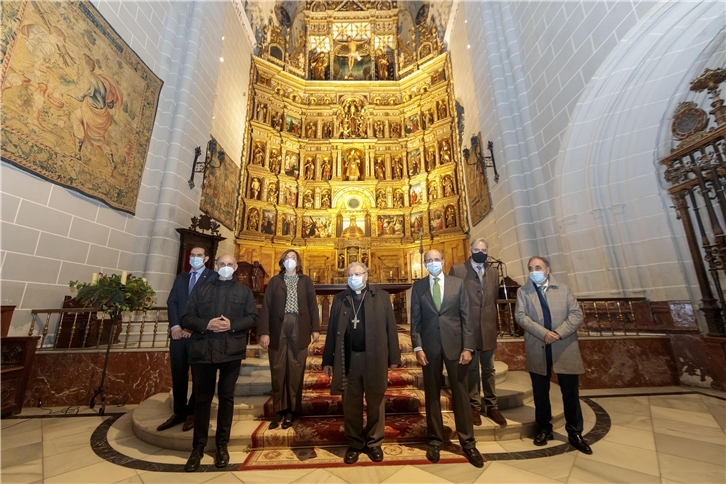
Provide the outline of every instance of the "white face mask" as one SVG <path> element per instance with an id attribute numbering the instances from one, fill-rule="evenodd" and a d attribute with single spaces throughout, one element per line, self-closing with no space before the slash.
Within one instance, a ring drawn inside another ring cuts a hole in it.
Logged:
<path id="1" fill-rule="evenodd" d="M 201 269 L 204 265 L 204 258 L 202 257 L 190 257 L 189 260 L 190 266 L 196 270 L 197 270 Z"/>
<path id="2" fill-rule="evenodd" d="M 231 266 L 227 266 L 220 268 L 218 271 L 219 276 L 224 279 L 228 279 L 234 274 L 234 270 Z"/>
<path id="3" fill-rule="evenodd" d="M 440 261 L 433 261 L 426 264 L 427 269 L 432 275 L 436 277 L 437 276 L 441 273 L 442 269 L 442 262 Z"/>
<path id="4" fill-rule="evenodd" d="M 297 263 L 295 259 L 285 259 L 283 263 L 284 266 L 287 271 L 292 271 L 297 267 Z"/>
<path id="5" fill-rule="evenodd" d="M 533 271 L 529 273 L 530 279 L 536 284 L 540 285 L 546 281 L 546 277 L 543 271 Z"/>
<path id="6" fill-rule="evenodd" d="M 363 276 L 349 276 L 348 280 L 348 284 L 351 289 L 353 290 L 357 290 L 362 288 L 364 283 L 363 282 Z"/>

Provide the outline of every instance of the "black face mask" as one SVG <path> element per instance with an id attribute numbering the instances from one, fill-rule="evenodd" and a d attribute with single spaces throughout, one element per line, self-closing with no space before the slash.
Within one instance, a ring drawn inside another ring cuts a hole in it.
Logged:
<path id="1" fill-rule="evenodd" d="M 487 253 L 482 252 L 478 252 L 476 253 L 472 253 L 472 260 L 477 263 L 485 263 L 487 259 Z"/>

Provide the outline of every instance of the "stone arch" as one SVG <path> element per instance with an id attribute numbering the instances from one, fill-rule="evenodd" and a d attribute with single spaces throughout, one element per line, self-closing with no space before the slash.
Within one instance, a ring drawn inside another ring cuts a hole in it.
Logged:
<path id="1" fill-rule="evenodd" d="M 703 64 L 703 53 L 723 29 L 723 8 L 717 3 L 672 2 L 656 6 L 620 41 L 589 83 L 574 112 L 557 158 L 555 191 L 556 209 L 560 238 L 571 285 L 578 294 L 590 296 L 645 296 L 653 300 L 697 298 L 691 290 L 696 284 L 682 230 L 660 180 L 658 141 L 682 87 Z"/>

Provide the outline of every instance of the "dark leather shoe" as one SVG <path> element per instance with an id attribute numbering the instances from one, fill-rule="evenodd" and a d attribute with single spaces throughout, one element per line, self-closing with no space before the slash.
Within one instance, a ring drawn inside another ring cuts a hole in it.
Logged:
<path id="1" fill-rule="evenodd" d="M 282 417 L 280 414 L 276 414 L 273 419 L 270 423 L 268 428 L 271 430 L 278 428 L 282 419 Z"/>
<path id="2" fill-rule="evenodd" d="M 157 431 L 163 431 L 173 427 L 185 421 L 185 418 L 176 414 L 172 414 L 172 416 L 160 425 L 157 427 Z"/>
<path id="3" fill-rule="evenodd" d="M 384 454 L 380 446 L 374 446 L 376 447 L 368 448 L 367 454 L 371 461 L 375 462 L 379 462 L 383 461 L 384 457 Z"/>
<path id="4" fill-rule="evenodd" d="M 472 413 L 473 425 L 477 426 L 481 426 L 482 424 L 482 420 L 481 415 L 479 410 L 475 408 L 472 408 Z"/>
<path id="5" fill-rule="evenodd" d="M 581 452 L 585 454 L 590 455 L 593 453 L 590 447 L 580 434 L 570 435 L 568 440 L 570 444 L 576 449 Z"/>
<path id="6" fill-rule="evenodd" d="M 284 420 L 282 424 L 282 429 L 288 429 L 293 426 L 294 416 L 292 413 L 287 413 Z"/>
<path id="7" fill-rule="evenodd" d="M 360 454 L 361 450 L 350 447 L 349 447 L 346 452 L 344 458 L 344 462 L 347 464 L 353 464 L 357 462 Z"/>
<path id="8" fill-rule="evenodd" d="M 538 446 L 542 446 L 546 445 L 548 441 L 553 439 L 553 435 L 552 432 L 548 432 L 543 430 L 540 430 L 536 435 L 534 439 L 534 445 Z"/>
<path id="9" fill-rule="evenodd" d="M 429 445 L 426 452 L 426 457 L 430 462 L 434 463 L 438 463 L 440 459 L 440 450 L 439 446 Z"/>
<path id="10" fill-rule="evenodd" d="M 193 415 L 189 415 L 184 422 L 183 426 L 182 427 L 182 431 L 186 432 L 192 430 L 194 427 L 194 417 Z"/>
<path id="11" fill-rule="evenodd" d="M 487 410 L 487 417 L 493 421 L 501 427 L 505 427 L 507 425 L 507 421 L 505 417 L 501 413 L 499 409 L 494 407 Z"/>
<path id="12" fill-rule="evenodd" d="M 216 450 L 214 463 L 216 468 L 222 468 L 227 466 L 229 462 L 230 457 L 227 448 L 227 444 L 221 444 L 223 445 L 218 445 Z"/>
<path id="13" fill-rule="evenodd" d="M 484 463 L 481 454 L 476 447 L 472 447 L 464 450 L 464 454 L 468 461 L 475 467 L 480 468 L 484 466 Z"/>
<path id="14" fill-rule="evenodd" d="M 197 470 L 200 466 L 204 453 L 204 447 L 197 447 L 193 449 L 193 450 L 189 458 L 184 467 L 185 472 L 193 472 Z"/>

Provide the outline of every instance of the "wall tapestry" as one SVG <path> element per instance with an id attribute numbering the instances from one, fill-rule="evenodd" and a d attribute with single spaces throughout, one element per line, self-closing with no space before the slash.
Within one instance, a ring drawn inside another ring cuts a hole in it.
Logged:
<path id="1" fill-rule="evenodd" d="M 200 203 L 200 209 L 229 229 L 234 230 L 234 223 L 238 196 L 239 168 L 213 137 L 207 147 L 206 160 L 208 164 L 204 178 Z"/>
<path id="2" fill-rule="evenodd" d="M 2 159 L 53 182 L 81 192 L 120 210 L 134 214 L 152 132 L 162 82 L 143 62 L 89 2 L 33 2 L 25 1 L 1 2 L 3 23 L 0 38 L 2 105 L 0 136 Z"/>

